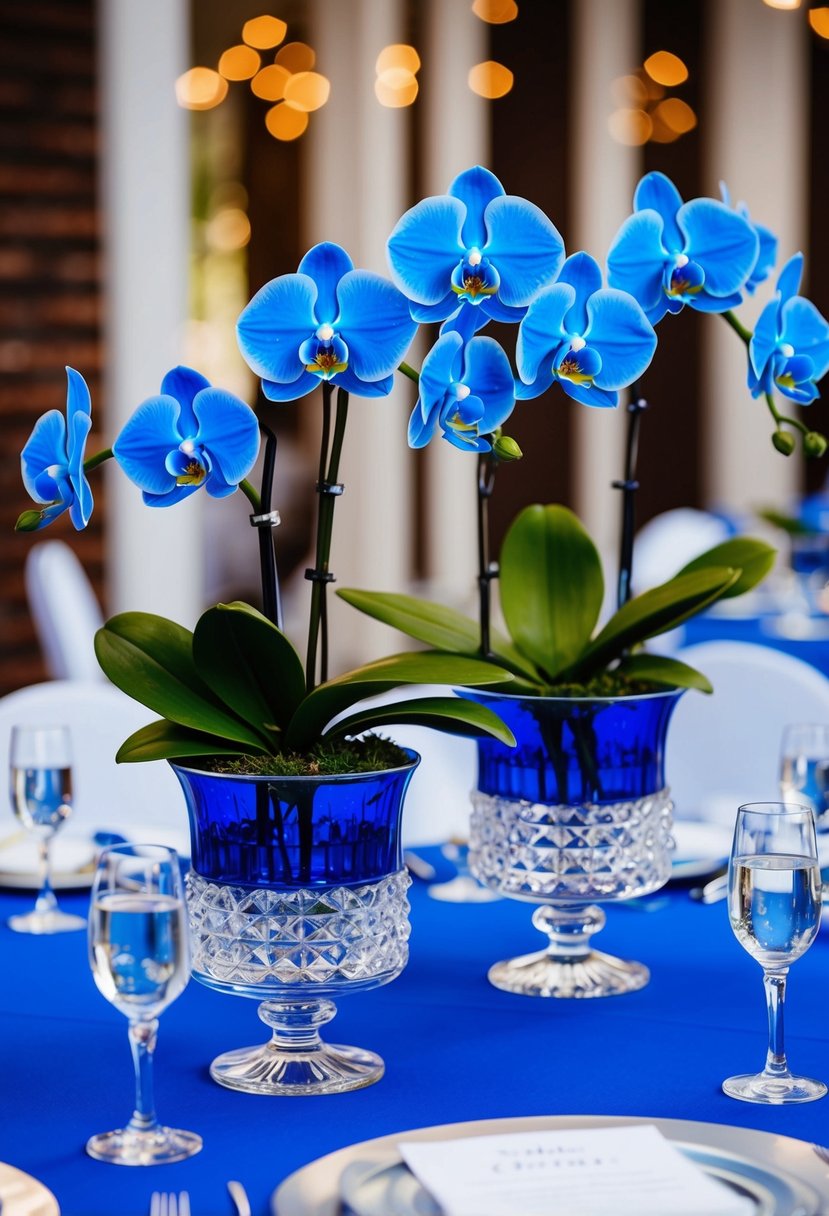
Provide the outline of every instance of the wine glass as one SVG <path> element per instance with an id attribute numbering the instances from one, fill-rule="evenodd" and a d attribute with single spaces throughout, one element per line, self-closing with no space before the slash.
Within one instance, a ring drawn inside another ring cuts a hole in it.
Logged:
<path id="1" fill-rule="evenodd" d="M 821 887 L 813 812 L 810 808 L 779 803 L 756 803 L 739 807 L 729 866 L 729 916 L 737 940 L 763 967 L 768 1012 L 769 1042 L 765 1068 L 759 1074 L 734 1076 L 724 1082 L 722 1088 L 728 1096 L 755 1103 L 778 1104 L 812 1101 L 825 1095 L 828 1087 L 822 1082 L 791 1074 L 784 1051 L 783 1014 L 787 975 L 790 965 L 808 949 L 818 932 L 821 907 Z"/>
<path id="2" fill-rule="evenodd" d="M 89 954 L 94 980 L 101 993 L 129 1019 L 129 1036 L 135 1070 L 136 1106 L 126 1128 L 95 1135 L 87 1142 L 86 1151 L 94 1158 L 116 1164 L 149 1165 L 176 1162 L 192 1156 L 202 1148 L 202 1139 L 194 1133 L 160 1126 L 154 1109 L 152 1069 L 160 1013 L 181 994 L 189 979 L 190 965 L 187 918 L 179 859 L 175 851 L 160 846 L 124 844 L 102 850 L 92 888 L 89 928 Z"/>
<path id="3" fill-rule="evenodd" d="M 51 885 L 50 847 L 53 837 L 72 811 L 71 780 L 71 743 L 68 728 L 61 726 L 33 726 L 17 725 L 12 728 L 10 748 L 10 794 L 14 811 L 24 828 L 38 836 L 40 868 L 40 889 L 33 911 L 9 918 L 9 927 L 18 932 L 45 934 L 81 929 L 86 926 L 85 918 L 61 912 Z"/>
<path id="4" fill-rule="evenodd" d="M 814 812 L 818 831 L 829 831 L 829 725 L 821 724 L 796 723 L 787 726 L 784 731 L 781 748 L 780 788 L 784 801 L 796 804 L 810 803 Z"/>

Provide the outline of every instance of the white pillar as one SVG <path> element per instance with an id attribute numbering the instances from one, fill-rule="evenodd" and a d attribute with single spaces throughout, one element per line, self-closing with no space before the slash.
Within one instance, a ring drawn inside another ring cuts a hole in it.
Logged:
<path id="1" fill-rule="evenodd" d="M 311 41 L 316 50 L 318 69 L 332 81 L 330 102 L 310 117 L 305 246 L 331 239 L 346 248 L 356 266 L 388 275 L 384 242 L 407 205 L 405 187 L 410 115 L 407 110 L 382 107 L 374 93 L 375 61 L 383 46 L 404 41 L 405 24 L 403 0 L 311 0 Z M 414 386 L 398 376 L 391 396 L 380 399 L 351 398 L 340 479 L 347 487 L 336 508 L 331 565 L 340 586 L 405 591 L 411 578 L 413 465 L 406 437 L 408 416 L 415 399 Z M 336 600 L 331 594 L 332 668 L 341 668 L 405 647 L 403 639 Z"/>
<path id="2" fill-rule="evenodd" d="M 809 30 L 802 11 L 775 10 L 754 0 L 721 0 L 708 8 L 707 52 L 710 92 L 705 105 L 706 193 L 717 194 L 720 179 L 727 181 L 733 201 L 746 201 L 752 217 L 780 236 L 778 267 L 803 245 L 805 238 L 809 78 L 808 57 Z M 765 504 L 784 505 L 797 488 L 801 463 L 798 456 L 787 459 L 774 450 L 769 437 L 774 426 L 763 399 L 752 400 L 746 387 L 746 355 L 743 345 L 723 322 L 714 317 L 704 328 L 703 367 L 703 398 L 706 408 L 706 497 L 714 504 L 739 510 Z M 773 289 L 776 273 L 738 313 L 750 329 Z"/>
<path id="3" fill-rule="evenodd" d="M 639 150 L 613 140 L 607 122 L 614 107 L 610 86 L 616 78 L 631 74 L 640 62 L 640 0 L 580 0 L 572 5 L 572 91 L 569 171 L 572 216 L 567 245 L 568 254 L 584 248 L 604 267 L 609 246 L 623 220 L 630 213 L 640 166 Z M 627 412 L 623 409 L 626 395 L 621 393 L 622 407 L 613 411 L 574 406 L 574 493 L 576 510 L 609 564 L 615 561 L 620 524 L 621 495 L 610 488 L 612 481 L 623 476 Z"/>
<path id="4" fill-rule="evenodd" d="M 140 402 L 158 391 L 164 373 L 182 360 L 188 277 L 189 159 L 188 116 L 176 105 L 174 80 L 188 65 L 188 6 L 185 0 L 100 0 L 100 65 L 102 130 L 101 185 L 105 224 L 106 324 L 106 432 L 111 441 Z M 197 496 L 171 509 L 145 509 L 139 491 L 116 469 L 110 475 L 107 542 L 110 601 L 113 610 L 137 609 L 162 613 L 190 626 L 202 608 L 201 511 Z"/>
<path id="5" fill-rule="evenodd" d="M 469 0 L 426 0 L 423 51 L 425 82 L 421 103 L 423 107 L 423 195 L 445 194 L 455 175 L 477 164 L 488 166 L 490 161 L 489 106 L 495 103 L 485 101 L 468 89 L 467 68 L 487 58 L 487 26 L 472 13 Z M 476 557 L 476 492 L 477 460 L 436 437 L 423 454 L 427 462 L 425 485 L 425 519 L 427 534 L 427 574 L 431 583 L 430 597 L 470 611 L 475 606 Z"/>

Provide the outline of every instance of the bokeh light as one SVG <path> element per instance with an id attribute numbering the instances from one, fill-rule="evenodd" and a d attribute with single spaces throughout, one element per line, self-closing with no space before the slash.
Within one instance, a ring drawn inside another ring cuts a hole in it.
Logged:
<path id="1" fill-rule="evenodd" d="M 503 65 L 495 61 L 485 61 L 474 66 L 469 70 L 468 79 L 469 88 L 475 93 L 487 99 L 497 99 L 507 94 L 513 86 L 514 78 L 513 73 Z"/>
<path id="2" fill-rule="evenodd" d="M 640 146 L 645 144 L 652 135 L 653 125 L 649 115 L 641 109 L 618 109 L 609 116 L 608 125 L 611 135 L 617 142 L 630 146 Z"/>
<path id="3" fill-rule="evenodd" d="M 286 85 L 291 78 L 291 73 L 285 68 L 279 65 L 271 64 L 263 68 L 254 78 L 251 82 L 251 89 L 254 94 L 262 99 L 275 102 L 284 99 Z"/>
<path id="4" fill-rule="evenodd" d="M 275 63 L 285 68 L 291 73 L 310 71 L 314 68 L 316 60 L 315 52 L 310 46 L 301 42 L 292 42 L 284 45 L 276 54 Z"/>
<path id="5" fill-rule="evenodd" d="M 261 58 L 257 51 L 248 46 L 240 44 L 227 49 L 221 55 L 218 66 L 219 73 L 226 79 L 232 81 L 242 81 L 252 78 L 260 68 Z"/>
<path id="6" fill-rule="evenodd" d="M 391 69 L 401 69 L 412 75 L 420 69 L 421 61 L 415 48 L 407 44 L 392 44 L 384 48 L 377 57 L 376 64 L 376 72 L 379 77 Z"/>
<path id="7" fill-rule="evenodd" d="M 675 87 L 685 82 L 688 78 L 688 69 L 682 60 L 677 56 L 669 52 L 660 50 L 651 55 L 645 60 L 644 67 L 648 75 L 659 84 L 669 87 Z"/>
<path id="8" fill-rule="evenodd" d="M 644 107 L 648 99 L 648 90 L 641 77 L 635 74 L 630 74 L 615 79 L 611 85 L 611 95 L 616 105 L 621 108 Z"/>
<path id="9" fill-rule="evenodd" d="M 220 104 L 228 93 L 228 83 L 215 69 L 199 66 L 190 69 L 178 77 L 175 83 L 175 93 L 179 105 L 190 110 L 208 110 Z"/>
<path id="10" fill-rule="evenodd" d="M 818 36 L 829 40 L 829 7 L 824 6 L 815 8 L 809 10 L 808 17 L 811 27 Z"/>
<path id="11" fill-rule="evenodd" d="M 250 241 L 251 229 L 249 218 L 244 211 L 236 207 L 223 207 L 208 221 L 206 232 L 208 244 L 216 251 L 226 253 L 233 252 L 245 246 Z"/>
<path id="12" fill-rule="evenodd" d="M 800 7 L 800 0 L 764 0 L 767 6 L 775 9 L 786 10 L 792 10 Z"/>
<path id="13" fill-rule="evenodd" d="M 273 16 L 264 15 L 246 21 L 243 27 L 242 34 L 243 40 L 250 46 L 261 50 L 273 48 L 282 42 L 287 32 L 287 23 Z"/>
<path id="14" fill-rule="evenodd" d="M 281 103 L 274 106 L 268 110 L 265 119 L 266 126 L 270 134 L 278 140 L 287 142 L 295 139 L 302 135 L 307 128 L 309 121 L 308 114 Z"/>
<path id="15" fill-rule="evenodd" d="M 307 112 L 315 111 L 327 103 L 330 93 L 330 82 L 325 76 L 317 72 L 305 71 L 289 76 L 284 88 L 284 103 L 298 111 Z"/>
<path id="16" fill-rule="evenodd" d="M 659 103 L 653 113 L 653 119 L 658 118 L 670 130 L 679 135 L 685 134 L 695 128 L 697 124 L 696 115 L 690 105 L 677 97 L 670 97 Z"/>
<path id="17" fill-rule="evenodd" d="M 412 104 L 415 100 L 419 90 L 419 86 L 415 76 L 404 68 L 399 67 L 387 69 L 376 80 L 374 86 L 376 96 L 379 102 L 388 108 L 403 108 Z"/>
<path id="18" fill-rule="evenodd" d="M 518 15 L 518 7 L 515 0 L 474 0 L 472 7 L 472 12 L 483 21 L 492 24 L 503 24 L 514 20 Z"/>

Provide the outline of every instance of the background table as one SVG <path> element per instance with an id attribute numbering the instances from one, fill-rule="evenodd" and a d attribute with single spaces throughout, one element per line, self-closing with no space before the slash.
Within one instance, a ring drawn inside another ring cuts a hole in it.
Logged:
<path id="1" fill-rule="evenodd" d="M 652 983 L 639 993 L 594 1002 L 532 999 L 495 991 L 485 979 L 489 963 L 542 946 L 543 940 L 530 925 L 531 906 L 507 900 L 481 905 L 438 904 L 417 881 L 412 891 L 411 961 L 403 975 L 387 987 L 343 1000 L 328 1037 L 380 1051 L 388 1069 L 381 1083 L 353 1094 L 316 1098 L 279 1099 L 235 1093 L 213 1084 L 207 1072 L 212 1057 L 224 1050 L 266 1040 L 254 1002 L 213 992 L 194 982 L 162 1016 L 156 1062 L 156 1102 L 163 1121 L 201 1133 L 205 1150 L 192 1160 L 166 1167 L 124 1168 L 93 1162 L 82 1151 L 88 1135 L 122 1125 L 131 1112 L 133 1084 L 125 1021 L 96 991 L 87 965 L 84 933 L 35 938 L 9 932 L 4 918 L 31 905 L 30 894 L 0 894 L 2 982 L 0 989 L 0 1072 L 4 1113 L 0 1158 L 37 1176 L 57 1194 L 64 1216 L 146 1216 L 152 1190 L 190 1190 L 193 1216 L 231 1216 L 225 1181 L 238 1177 L 249 1190 L 254 1216 L 268 1216 L 270 1193 L 291 1171 L 325 1153 L 367 1138 L 425 1125 L 491 1117 L 575 1113 L 674 1117 L 740 1125 L 826 1143 L 829 1139 L 829 1099 L 799 1107 L 760 1107 L 730 1100 L 719 1091 L 722 1078 L 762 1067 L 767 1036 L 761 971 L 731 936 L 724 903 L 706 907 L 692 902 L 684 890 L 671 891 L 659 911 L 608 908 L 608 926 L 600 935 L 602 948 L 649 964 Z M 811 1075 L 829 1079 L 829 1020 L 826 1016 L 829 930 L 792 969 L 786 1036 L 792 1066 Z M 84 911 L 81 894 L 63 897 L 67 910 Z"/>
<path id="2" fill-rule="evenodd" d="M 740 641 L 770 647 L 791 655 L 813 666 L 829 677 L 829 617 L 813 618 L 819 636 L 811 637 L 788 636 L 781 629 L 781 614 L 767 614 L 749 617 L 739 617 L 722 613 L 710 612 L 691 619 L 682 627 L 683 633 L 678 645 L 685 646 L 716 640 Z"/>

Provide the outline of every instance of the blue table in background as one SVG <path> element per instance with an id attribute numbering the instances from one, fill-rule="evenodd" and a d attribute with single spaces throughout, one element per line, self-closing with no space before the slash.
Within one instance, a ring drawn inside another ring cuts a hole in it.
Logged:
<path id="1" fill-rule="evenodd" d="M 714 613 L 706 613 L 691 619 L 683 627 L 682 647 L 715 640 L 731 640 L 767 646 L 787 653 L 811 665 L 829 677 L 829 617 L 812 618 L 818 637 L 803 637 L 787 636 L 781 629 L 781 616 L 772 614 L 743 618 Z"/>
<path id="2" fill-rule="evenodd" d="M 421 1126 L 492 1117 L 581 1113 L 685 1118 L 759 1129 L 825 1143 L 829 1140 L 829 1099 L 803 1106 L 768 1108 L 736 1102 L 722 1095 L 719 1084 L 728 1074 L 761 1068 L 766 1050 L 765 1011 L 760 967 L 736 944 L 723 905 L 701 906 L 677 889 L 657 912 L 610 907 L 600 948 L 647 963 L 652 983 L 638 994 L 597 1001 L 560 1001 L 526 998 L 497 991 L 485 980 L 490 962 L 541 947 L 542 939 L 530 926 L 531 906 L 506 900 L 478 906 L 437 903 L 418 882 L 412 889 L 411 964 L 398 980 L 384 988 L 343 1000 L 330 1039 L 377 1049 L 386 1060 L 387 1074 L 379 1084 L 354 1094 L 315 1098 L 280 1099 L 234 1093 L 214 1085 L 207 1072 L 210 1060 L 221 1051 L 266 1039 L 254 1002 L 213 992 L 194 982 L 162 1017 L 156 1063 L 156 1102 L 163 1121 L 201 1133 L 205 1150 L 192 1160 L 168 1167 L 126 1168 L 96 1163 L 83 1154 L 88 1135 L 122 1125 L 131 1110 L 133 1084 L 125 1021 L 96 991 L 87 965 L 84 933 L 33 939 L 7 930 L 4 918 L 31 905 L 30 894 L 0 894 L 2 982 L 0 989 L 0 1070 L 3 1116 L 0 1159 L 36 1175 L 55 1192 L 64 1216 L 147 1216 L 152 1190 L 190 1190 L 193 1216 L 231 1216 L 226 1180 L 240 1178 L 250 1194 L 254 1216 L 267 1216 L 274 1187 L 295 1169 L 332 1150 L 376 1136 Z M 810 1075 L 829 1079 L 829 927 L 792 970 L 786 1037 L 792 1066 Z M 62 898 L 67 910 L 85 911 L 81 894 Z"/>

